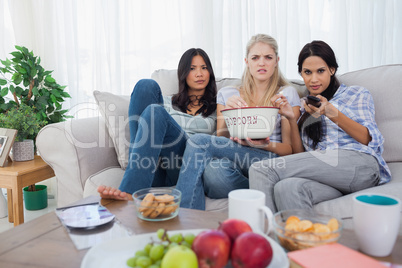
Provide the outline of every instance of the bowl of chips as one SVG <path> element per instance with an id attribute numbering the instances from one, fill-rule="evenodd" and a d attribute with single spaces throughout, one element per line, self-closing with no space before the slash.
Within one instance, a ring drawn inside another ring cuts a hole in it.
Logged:
<path id="1" fill-rule="evenodd" d="M 334 217 L 317 213 L 312 210 L 286 210 L 275 213 L 273 221 L 273 227 L 275 235 L 280 245 L 288 251 L 303 249 L 336 242 L 338 241 L 341 235 L 342 227 L 342 222 L 338 219 Z"/>
<path id="2" fill-rule="evenodd" d="M 181 198 L 181 192 L 175 188 L 161 187 L 155 187 L 149 188 L 142 189 L 133 193 L 134 204 L 136 208 L 137 216 L 141 219 L 149 221 L 163 221 L 171 219 L 178 215 Z"/>

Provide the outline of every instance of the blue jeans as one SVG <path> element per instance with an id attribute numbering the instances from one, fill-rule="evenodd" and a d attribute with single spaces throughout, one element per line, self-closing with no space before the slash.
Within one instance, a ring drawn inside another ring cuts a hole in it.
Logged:
<path id="1" fill-rule="evenodd" d="M 206 195 L 210 198 L 214 199 L 227 198 L 230 191 L 238 189 L 249 189 L 248 168 L 242 167 L 238 165 L 234 162 L 227 159 L 212 159 L 206 167 L 203 174 L 203 184 Z"/>
<path id="2" fill-rule="evenodd" d="M 251 147 L 239 145 L 238 143 L 234 142 L 227 138 L 214 136 L 203 134 L 195 134 L 188 139 L 185 151 L 183 157 L 183 162 L 176 188 L 182 192 L 182 196 L 181 207 L 204 210 L 205 208 L 205 193 L 202 178 L 205 168 L 212 159 L 226 159 L 239 166 L 240 169 L 248 170 L 252 163 L 266 159 L 277 157 L 276 154 L 263 150 Z"/>
<path id="3" fill-rule="evenodd" d="M 181 165 L 181 161 L 186 144 L 187 136 L 185 132 L 162 106 L 163 102 L 163 97 L 159 86 L 154 80 L 148 79 L 143 79 L 137 83 L 131 95 L 129 111 L 130 144 L 128 165 L 119 188 L 120 190 L 131 194 L 135 191 L 153 186 L 174 186 L 177 182 Z"/>

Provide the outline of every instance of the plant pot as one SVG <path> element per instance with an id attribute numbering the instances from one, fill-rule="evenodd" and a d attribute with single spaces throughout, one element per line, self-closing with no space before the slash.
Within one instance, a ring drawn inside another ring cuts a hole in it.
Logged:
<path id="1" fill-rule="evenodd" d="M 39 210 L 47 207 L 48 206 L 47 187 L 46 185 L 35 185 L 36 191 L 28 191 L 28 187 L 23 188 L 23 194 L 25 206 L 26 210 Z"/>
<path id="2" fill-rule="evenodd" d="M 33 160 L 34 158 L 34 143 L 32 139 L 27 139 L 21 142 L 17 141 L 14 142 L 12 150 L 13 160 L 14 161 L 26 161 Z"/>

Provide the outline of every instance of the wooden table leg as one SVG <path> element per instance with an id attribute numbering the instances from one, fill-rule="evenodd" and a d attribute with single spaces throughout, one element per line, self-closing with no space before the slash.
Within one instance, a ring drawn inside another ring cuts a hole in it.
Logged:
<path id="1" fill-rule="evenodd" d="M 8 211 L 8 219 L 10 223 L 12 223 L 14 222 L 13 211 L 13 200 L 12 191 L 11 189 L 7 189 L 7 195 Z"/>
<path id="2" fill-rule="evenodd" d="M 20 188 L 18 187 L 13 193 L 13 198 L 14 218 L 14 226 L 24 223 L 24 213 L 23 198 L 23 194 L 22 187 Z"/>

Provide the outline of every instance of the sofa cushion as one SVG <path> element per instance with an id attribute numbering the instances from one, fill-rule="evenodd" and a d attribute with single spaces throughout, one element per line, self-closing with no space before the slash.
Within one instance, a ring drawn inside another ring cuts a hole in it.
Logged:
<path id="1" fill-rule="evenodd" d="M 127 117 L 128 119 L 129 96 L 117 95 L 107 92 L 94 91 L 93 94 L 98 106 L 99 111 L 104 119 L 110 136 L 112 140 L 118 159 L 121 168 L 126 169 L 128 162 L 128 151 L 130 139 L 130 135 Z"/>
<path id="2" fill-rule="evenodd" d="M 358 85 L 365 87 L 370 91 L 373 97 L 376 111 L 375 118 L 380 131 L 384 137 L 384 150 L 383 157 L 387 163 L 388 162 L 402 161 L 402 143 L 400 140 L 400 133 L 402 133 L 402 106 L 399 104 L 402 99 L 402 92 L 401 88 L 402 84 L 402 64 L 395 64 L 393 65 L 379 66 L 347 73 L 339 76 L 339 81 L 349 86 Z"/>
<path id="3" fill-rule="evenodd" d="M 83 196 L 84 198 L 93 195 L 98 195 L 97 189 L 99 185 L 105 185 L 117 188 L 119 187 L 123 177 L 125 171 L 119 167 L 111 167 L 104 169 L 90 176 L 85 182 Z"/>

